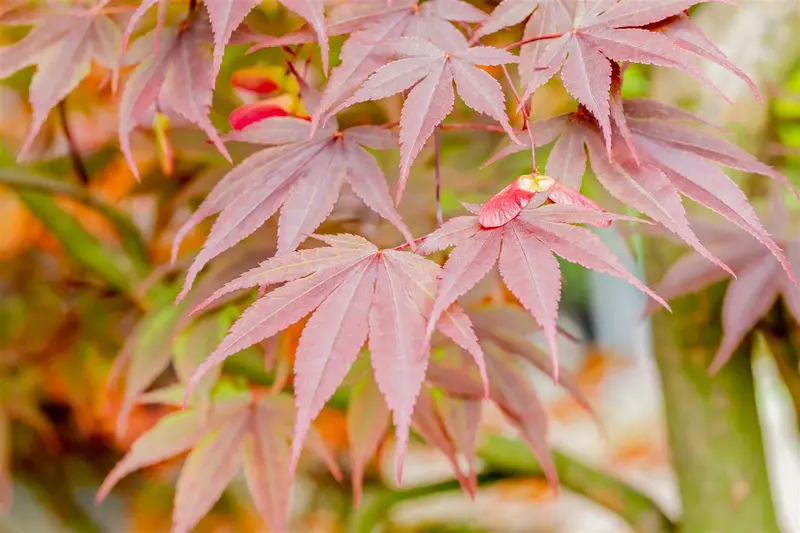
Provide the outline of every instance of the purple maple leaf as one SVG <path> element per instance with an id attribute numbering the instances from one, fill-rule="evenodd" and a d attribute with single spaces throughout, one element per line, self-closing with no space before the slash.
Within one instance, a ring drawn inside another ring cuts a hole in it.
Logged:
<path id="1" fill-rule="evenodd" d="M 96 8 L 78 7 L 64 7 L 53 9 L 30 20 L 26 17 L 8 19 L 6 23 L 29 24 L 34 21 L 34 26 L 24 38 L 11 45 L 0 48 L 0 80 L 30 65 L 36 65 L 37 69 L 31 82 L 29 99 L 33 108 L 32 124 L 26 139 L 18 155 L 19 161 L 24 158 L 52 109 L 70 93 L 89 74 L 92 61 L 110 69 L 116 69 L 122 33 L 116 22 Z"/>
<path id="2" fill-rule="evenodd" d="M 176 234 L 173 246 L 173 259 L 177 253 L 181 241 L 188 231 L 210 215 L 220 213 L 202 249 L 189 269 L 180 299 L 187 293 L 200 270 L 212 259 L 250 235 L 277 211 L 281 210 L 278 233 L 278 255 L 291 252 L 328 217 L 334 206 L 343 183 L 347 182 L 364 203 L 395 226 L 410 243 L 413 238 L 393 205 L 385 177 L 376 159 L 363 148 L 388 149 L 396 147 L 396 137 L 391 131 L 375 126 L 358 126 L 340 131 L 335 120 L 308 138 L 312 126 L 307 120 L 291 117 L 273 117 L 255 123 L 240 131 L 232 133 L 227 137 L 231 140 L 270 146 L 250 156 L 224 176 L 197 210 Z"/>
<path id="3" fill-rule="evenodd" d="M 546 199 L 546 194 L 537 196 L 514 218 L 502 226 L 494 228 L 481 227 L 478 216 L 458 217 L 447 222 L 423 241 L 418 248 L 419 253 L 429 253 L 455 246 L 443 268 L 437 295 L 426 332 L 429 339 L 440 313 L 477 284 L 497 262 L 505 284 L 542 327 L 553 359 L 554 379 L 558 379 L 558 348 L 556 340 L 556 324 L 561 291 L 561 277 L 559 265 L 554 254 L 585 267 L 623 279 L 665 306 L 665 302 L 625 269 L 613 254 L 594 233 L 572 224 L 619 220 L 638 220 L 580 206 L 541 205 Z"/>
<path id="4" fill-rule="evenodd" d="M 329 116 L 356 103 L 384 98 L 410 89 L 402 110 L 400 125 L 401 157 L 397 201 L 401 199 L 413 162 L 434 130 L 453 109 L 455 95 L 453 83 L 463 101 L 472 109 L 496 119 L 512 138 L 517 139 L 505 113 L 505 97 L 500 84 L 490 75 L 475 65 L 497 65 L 517 62 L 517 57 L 497 48 L 480 46 L 453 51 L 447 51 L 423 39 L 406 37 L 383 45 L 388 51 L 404 57 L 377 69 L 353 95 L 330 112 Z"/>
<path id="5" fill-rule="evenodd" d="M 376 382 L 393 416 L 398 444 L 396 473 L 399 482 L 415 402 L 425 376 L 429 350 L 423 343 L 428 314 L 433 304 L 439 265 L 415 254 L 393 250 L 379 250 L 365 239 L 352 235 L 316 235 L 317 239 L 329 244 L 330 248 L 304 250 L 273 258 L 225 286 L 199 306 L 198 310 L 231 291 L 288 282 L 258 300 L 244 312 L 215 351 L 203 363 L 190 381 L 187 394 L 204 374 L 232 354 L 270 337 L 311 313 L 300 340 L 295 361 L 297 418 L 294 432 L 292 465 L 296 464 L 309 425 L 341 383 L 367 339 Z M 484 369 L 483 355 L 467 315 L 455 304 L 437 312 L 437 329 L 470 353 L 480 369 Z"/>
<path id="6" fill-rule="evenodd" d="M 285 489 L 292 483 L 289 474 L 290 442 L 294 413 L 291 398 L 283 395 L 269 396 L 253 401 L 249 393 L 236 391 L 216 394 L 207 421 L 198 410 L 191 409 L 169 414 L 136 440 L 129 451 L 107 476 L 97 495 L 98 502 L 103 500 L 120 479 L 134 471 L 189 451 L 177 483 L 171 533 L 188 533 L 212 507 L 238 471 L 243 469 L 246 482 L 258 510 L 272 531 L 288 533 L 289 492 Z M 341 480 L 341 473 L 319 434 L 312 430 L 310 441 L 314 451 L 323 458 L 335 477 Z"/>
<path id="7" fill-rule="evenodd" d="M 791 272 L 800 272 L 800 242 L 786 214 L 779 202 L 774 202 L 770 227 L 779 247 L 783 248 L 787 259 L 782 262 L 756 239 L 732 226 L 706 222 L 699 231 L 710 242 L 709 246 L 734 269 L 738 277 L 730 281 L 722 305 L 723 338 L 709 369 L 710 374 L 717 372 L 730 358 L 743 339 L 770 310 L 780 296 L 795 320 L 800 322 L 800 293 Z M 695 253 L 688 253 L 675 262 L 661 280 L 657 289 L 666 300 L 693 293 L 725 279 L 728 275 L 702 259 Z"/>

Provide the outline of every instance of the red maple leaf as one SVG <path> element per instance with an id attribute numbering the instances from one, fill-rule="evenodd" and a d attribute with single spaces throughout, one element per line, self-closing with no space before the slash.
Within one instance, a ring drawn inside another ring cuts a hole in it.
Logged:
<path id="1" fill-rule="evenodd" d="M 548 159 L 546 168 L 547 174 L 572 188 L 579 189 L 587 162 L 586 149 L 594 172 L 604 188 L 621 201 L 662 224 L 719 267 L 731 273 L 730 268 L 703 245 L 691 228 L 681 201 L 683 195 L 720 214 L 761 241 L 789 271 L 780 249 L 765 230 L 743 192 L 717 165 L 768 176 L 794 190 L 786 177 L 727 140 L 702 128 L 703 122 L 687 113 L 655 101 L 631 99 L 623 103 L 616 99 L 612 109 L 615 125 L 610 158 L 603 145 L 603 138 L 597 122 L 586 112 L 557 116 L 533 124 L 534 142 L 540 146 L 557 139 Z M 489 163 L 526 147 L 510 144 L 491 159 Z"/>
<path id="2" fill-rule="evenodd" d="M 790 270 L 800 273 L 800 242 L 787 215 L 779 202 L 774 202 L 770 220 L 770 228 L 775 236 L 778 244 L 785 251 L 787 259 L 782 262 L 756 239 L 729 225 L 705 222 L 699 231 L 709 242 L 709 247 L 734 269 L 738 277 L 730 281 L 722 305 L 723 340 L 709 368 L 710 373 L 716 373 L 730 358 L 743 339 L 770 310 L 780 297 L 796 321 L 800 322 L 800 294 Z M 658 285 L 658 290 L 667 300 L 701 290 L 728 277 L 726 273 L 705 261 L 697 253 L 688 253 L 672 265 Z"/>
<path id="3" fill-rule="evenodd" d="M 410 89 L 403 106 L 400 124 L 401 157 L 397 201 L 401 198 L 413 162 L 434 130 L 452 110 L 455 96 L 454 83 L 462 100 L 472 109 L 496 119 L 512 138 L 517 139 L 505 113 L 505 98 L 500 84 L 490 75 L 475 65 L 497 65 L 516 62 L 517 58 L 511 54 L 497 48 L 481 46 L 456 50 L 445 50 L 423 39 L 405 37 L 382 45 L 390 52 L 404 57 L 377 69 L 353 95 L 330 112 L 329 116 L 356 103 L 384 98 Z"/>
<path id="4" fill-rule="evenodd" d="M 426 238 L 418 248 L 419 253 L 429 253 L 455 246 L 443 268 L 437 295 L 426 332 L 429 338 L 441 313 L 482 279 L 499 260 L 499 268 L 505 284 L 542 327 L 553 359 L 554 379 L 558 379 L 558 349 L 556 339 L 556 325 L 561 289 L 561 276 L 556 254 L 567 260 L 591 269 L 623 279 L 666 306 L 665 302 L 625 269 L 597 235 L 573 224 L 606 222 L 616 220 L 638 220 L 576 205 L 541 205 L 547 197 L 547 191 L 539 194 L 511 220 L 500 227 L 486 228 L 479 223 L 480 215 L 458 217 L 450 220 Z M 508 195 L 510 190 L 506 189 L 496 196 Z"/>
<path id="5" fill-rule="evenodd" d="M 531 334 L 540 328 L 525 310 L 509 305 L 480 305 L 468 312 L 485 355 L 490 383 L 489 397 L 506 415 L 511 423 L 518 429 L 539 461 L 555 491 L 558 485 L 557 474 L 548 450 L 547 437 L 547 422 L 544 409 L 525 370 L 525 366 L 531 365 L 547 375 L 552 374 L 553 368 L 547 355 L 529 340 Z M 448 346 L 439 346 L 444 349 L 431 357 L 425 383 L 417 400 L 412 418 L 412 428 L 430 444 L 438 448 L 446 455 L 455 475 L 465 492 L 474 497 L 477 489 L 475 447 L 478 427 L 481 419 L 484 388 L 479 370 L 469 355 L 459 348 Z M 361 377 L 352 388 L 347 417 L 355 505 L 360 501 L 364 464 L 379 448 L 388 427 L 389 412 L 372 377 L 367 375 Z M 559 384 L 574 396 L 579 405 L 592 413 L 589 403 L 570 372 L 564 371 Z M 466 458 L 466 468 L 459 457 Z"/>
<path id="6" fill-rule="evenodd" d="M 398 442 L 397 477 L 400 481 L 405 448 L 414 405 L 425 375 L 429 350 L 423 343 L 427 316 L 433 302 L 439 265 L 412 253 L 379 249 L 361 237 L 343 234 L 314 236 L 331 246 L 304 250 L 266 260 L 262 265 L 226 285 L 199 306 L 199 310 L 223 295 L 239 289 L 290 282 L 266 294 L 245 311 L 224 340 L 200 367 L 191 381 L 188 390 L 208 371 L 230 355 L 272 336 L 311 313 L 297 349 L 295 365 L 295 391 L 298 414 L 293 443 L 293 466 L 296 461 L 311 420 L 315 418 L 343 380 L 367 338 L 376 381 L 393 415 Z M 471 354 L 479 368 L 483 369 L 483 355 L 467 315 L 456 305 L 440 310 L 436 321 L 438 329 Z"/>
<path id="7" fill-rule="evenodd" d="M 460 0 L 433 0 L 420 4 L 415 0 L 400 0 L 388 3 L 382 0 L 340 4 L 333 8 L 327 19 L 327 31 L 329 35 L 351 34 L 343 46 L 340 55 L 341 64 L 332 70 L 320 103 L 312 118 L 313 123 L 317 124 L 330 109 L 352 93 L 373 72 L 390 61 L 392 54 L 385 49 L 383 43 L 403 37 L 414 37 L 427 40 L 443 49 L 456 50 L 468 47 L 467 40 L 451 21 L 472 23 L 483 21 L 487 15 L 473 6 Z M 312 42 L 317 37 L 308 29 L 303 29 L 282 37 L 265 39 L 250 51 L 265 47 Z"/>
<path id="8" fill-rule="evenodd" d="M 609 103 L 613 69 L 617 62 L 641 63 L 682 69 L 713 87 L 712 83 L 693 66 L 691 53 L 679 45 L 663 32 L 652 31 L 644 27 L 678 14 L 703 0 L 603 0 L 595 2 L 578 2 L 574 0 L 505 0 L 493 13 L 491 17 L 476 33 L 478 37 L 520 22 L 533 12 L 526 26 L 520 58 L 520 76 L 525 87 L 523 101 L 560 71 L 564 86 L 597 120 L 609 151 L 611 146 L 611 111 Z"/>
<path id="9" fill-rule="evenodd" d="M 155 34 L 151 32 L 134 42 L 124 58 L 126 64 L 137 64 L 124 86 L 119 106 L 119 122 L 118 129 L 121 149 L 133 173 L 138 177 L 138 172 L 130 146 L 130 133 L 138 123 L 147 123 L 146 117 L 156 109 L 175 114 L 199 127 L 230 162 L 230 156 L 208 116 L 214 83 L 211 73 L 211 56 L 208 46 L 213 35 L 208 20 L 203 16 L 196 16 L 188 24 L 178 28 L 170 28 L 163 32 L 158 50 L 153 49 Z"/>
<path id="10" fill-rule="evenodd" d="M 287 533 L 288 527 L 289 487 L 292 481 L 289 476 L 290 442 L 294 413 L 291 397 L 283 395 L 254 398 L 247 392 L 223 390 L 215 395 L 208 417 L 194 407 L 165 416 L 151 429 L 136 440 L 130 450 L 108 475 L 99 490 L 96 499 L 102 501 L 121 478 L 134 471 L 189 451 L 177 483 L 171 533 L 189 533 L 213 506 L 238 471 L 242 468 L 247 485 L 259 512 L 272 531 Z M 319 434 L 312 430 L 309 440 L 312 449 L 325 460 L 335 477 L 340 480 L 341 473 Z"/>
<path id="11" fill-rule="evenodd" d="M 247 237 L 280 209 L 277 254 L 292 252 L 332 211 L 342 185 L 346 181 L 367 206 L 389 221 L 412 243 L 413 238 L 393 205 L 384 174 L 374 157 L 363 148 L 388 149 L 396 147 L 396 137 L 391 131 L 375 126 L 358 126 L 340 131 L 335 120 L 308 138 L 312 126 L 307 120 L 291 117 L 273 117 L 252 124 L 240 131 L 231 133 L 228 139 L 270 146 L 253 154 L 223 177 L 197 210 L 177 232 L 173 245 L 173 258 L 177 255 L 181 240 L 198 223 L 209 216 L 220 213 L 202 249 L 188 270 L 181 298 L 188 292 L 196 276 L 209 261 Z"/>
<path id="12" fill-rule="evenodd" d="M 214 57 L 212 71 L 212 80 L 216 79 L 222 60 L 225 49 L 234 31 L 238 28 L 250 11 L 260 3 L 258 0 L 204 0 L 203 4 L 206 8 L 213 29 L 214 39 Z M 308 22 L 316 33 L 320 47 L 324 69 L 327 70 L 328 58 L 328 45 L 324 22 L 323 5 L 322 0 L 280 0 L 283 5 L 296 13 Z M 157 24 L 155 29 L 153 46 L 156 51 L 161 45 L 159 36 L 162 29 L 169 0 L 143 0 L 129 20 L 125 31 L 123 43 L 123 50 L 127 48 L 128 41 L 139 21 L 150 8 L 158 4 Z"/>
<path id="13" fill-rule="evenodd" d="M 37 69 L 31 81 L 29 99 L 33 108 L 32 124 L 27 137 L 18 155 L 19 161 L 24 158 L 52 109 L 70 93 L 89 74 L 92 61 L 110 69 L 116 69 L 121 35 L 121 31 L 114 20 L 101 11 L 102 3 L 96 7 L 59 7 L 28 17 L 10 17 L 0 23 L 26 25 L 33 23 L 34 26 L 24 38 L 11 45 L 0 48 L 0 80 L 30 65 L 36 65 Z"/>

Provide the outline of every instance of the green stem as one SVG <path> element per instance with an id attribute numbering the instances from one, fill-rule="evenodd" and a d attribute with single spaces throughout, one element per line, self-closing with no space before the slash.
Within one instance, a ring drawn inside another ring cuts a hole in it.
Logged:
<path id="1" fill-rule="evenodd" d="M 582 495 L 619 515 L 638 533 L 673 533 L 676 527 L 653 500 L 626 483 L 603 473 L 567 455 L 554 451 L 553 456 L 563 488 Z M 498 436 L 489 436 L 478 445 L 477 454 L 484 464 L 484 472 L 477 477 L 480 486 L 503 480 L 543 477 L 542 470 L 526 445 L 522 442 Z M 364 502 L 352 515 L 347 529 L 347 533 L 369 533 L 385 520 L 394 505 L 407 501 L 445 492 L 460 490 L 459 483 L 453 479 L 448 481 L 401 490 L 382 490 L 366 494 Z"/>
<path id="2" fill-rule="evenodd" d="M 564 488 L 586 497 L 616 514 L 625 521 L 638 533 L 667 533 L 675 530 L 675 526 L 660 508 L 657 503 L 634 487 L 558 451 L 553 451 L 553 459 L 556 466 L 561 484 Z M 484 441 L 478 449 L 478 455 L 485 464 L 485 468 L 491 472 L 509 474 L 516 477 L 523 476 L 543 476 L 541 468 L 525 444 L 521 442 L 497 436 L 491 436 Z"/>
<path id="3" fill-rule="evenodd" d="M 355 510 L 351 516 L 346 529 L 346 533 L 372 533 L 379 524 L 384 523 L 392 507 L 403 502 L 442 493 L 460 490 L 460 485 L 455 479 L 411 488 L 404 490 L 383 490 L 365 494 L 364 500 L 359 508 Z M 491 472 L 478 475 L 478 481 L 480 485 L 508 478 L 510 477 Z"/>

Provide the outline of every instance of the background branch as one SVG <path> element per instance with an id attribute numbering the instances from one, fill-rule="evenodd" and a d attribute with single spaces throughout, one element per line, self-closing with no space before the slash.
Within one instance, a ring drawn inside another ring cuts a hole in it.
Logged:
<path id="1" fill-rule="evenodd" d="M 81 183 L 88 184 L 89 180 L 89 175 L 76 144 L 69 125 L 66 109 L 66 98 L 58 104 L 59 114 L 64 134 L 68 145 L 69 155 L 74 169 Z"/>
<path id="2" fill-rule="evenodd" d="M 554 451 L 553 457 L 563 487 L 587 498 L 615 513 L 628 523 L 638 533 L 673 533 L 676 527 L 654 501 L 627 483 L 601 472 L 565 454 Z M 489 436 L 478 446 L 477 455 L 484 464 L 484 471 L 478 477 L 479 486 L 505 480 L 544 476 L 539 464 L 523 442 L 499 436 Z M 354 511 L 348 524 L 347 533 L 369 533 L 386 520 L 393 506 L 408 501 L 442 493 L 461 490 L 456 479 L 442 482 L 400 490 L 384 489 L 367 493 L 361 507 Z"/>

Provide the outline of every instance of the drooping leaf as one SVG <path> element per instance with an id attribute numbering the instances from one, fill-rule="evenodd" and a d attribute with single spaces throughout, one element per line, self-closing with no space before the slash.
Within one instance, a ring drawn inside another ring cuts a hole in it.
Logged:
<path id="1" fill-rule="evenodd" d="M 718 223 L 707 222 L 704 231 L 709 233 L 710 246 L 726 259 L 736 272 L 738 277 L 730 282 L 722 306 L 723 339 L 708 372 L 714 373 L 719 370 L 729 359 L 746 335 L 770 310 L 780 296 L 795 319 L 800 323 L 800 310 L 797 286 L 791 271 L 800 272 L 800 243 L 786 220 L 781 220 L 771 226 L 777 241 L 775 248 L 784 250 L 788 259 L 784 259 L 783 252 L 778 257 L 768 248 L 763 247 L 759 241 L 747 234 L 732 230 L 728 226 L 720 227 Z M 725 279 L 725 273 L 703 261 L 697 253 L 690 253 L 682 257 L 672 265 L 658 285 L 658 290 L 665 298 L 670 299 L 693 293 Z"/>
<path id="2" fill-rule="evenodd" d="M 437 394 L 429 387 L 425 387 L 421 391 L 412 421 L 414 429 L 430 444 L 440 449 L 447 457 L 462 488 L 469 496 L 474 498 L 477 488 L 475 465 L 475 438 L 477 434 L 477 427 L 481 415 L 480 400 L 468 400 Z M 459 455 L 463 455 L 468 465 L 466 473 L 459 461 Z"/>
<path id="3" fill-rule="evenodd" d="M 29 65 L 36 65 L 37 70 L 32 79 L 29 98 L 33 109 L 31 128 L 18 155 L 19 161 L 24 158 L 52 109 L 77 87 L 80 82 L 88 75 L 93 61 L 109 69 L 115 69 L 121 41 L 121 31 L 114 20 L 97 9 L 77 5 L 73 7 L 62 6 L 48 10 L 24 38 L 14 44 L 0 48 L 0 80 Z"/>
<path id="4" fill-rule="evenodd" d="M 216 502 L 239 468 L 243 466 L 246 482 L 258 509 L 271 530 L 282 533 L 288 533 L 289 477 L 289 441 L 294 414 L 290 398 L 282 395 L 253 399 L 247 391 L 231 390 L 215 395 L 208 417 L 193 409 L 167 415 L 153 428 L 137 439 L 129 452 L 107 477 L 98 494 L 98 501 L 103 499 L 121 478 L 136 470 L 190 450 L 178 480 L 172 529 L 176 533 L 188 533 Z M 315 433 L 311 434 L 315 452 L 328 461 L 330 456 Z"/>
<path id="5" fill-rule="evenodd" d="M 288 441 L 284 432 L 276 429 L 273 422 L 274 414 L 271 406 L 259 405 L 250 420 L 250 439 L 245 445 L 243 456 L 243 469 L 246 482 L 258 510 L 272 531 L 280 532 L 285 531 L 288 520 L 289 502 L 291 480 L 288 467 L 290 454 Z"/>
<path id="6" fill-rule="evenodd" d="M 389 426 L 390 413 L 372 376 L 368 373 L 351 389 L 347 413 L 347 426 L 350 449 L 351 472 L 354 506 L 358 507 L 361 501 L 364 471 L 367 462 L 375 453 Z"/>
<path id="7" fill-rule="evenodd" d="M 249 409 L 243 408 L 229 415 L 224 425 L 201 438 L 189 453 L 177 482 L 173 518 L 172 533 L 188 533 L 211 508 L 220 496 L 240 467 L 242 455 L 242 442 L 248 430 L 250 414 Z"/>
<path id="8" fill-rule="evenodd" d="M 164 417 L 150 430 L 137 439 L 129 451 L 107 476 L 99 490 L 96 498 L 98 502 L 104 500 L 111 490 L 119 480 L 138 469 L 158 463 L 182 453 L 190 449 L 212 428 L 220 421 L 212 420 L 204 427 L 202 418 L 197 411 L 192 409 L 170 414 Z M 234 402 L 227 404 L 217 404 L 217 408 L 226 414 L 237 409 L 238 405 Z"/>
<path id="9" fill-rule="evenodd" d="M 211 72 L 211 55 L 207 44 L 211 37 L 211 27 L 205 17 L 195 17 L 187 28 L 170 28 L 162 33 L 158 51 L 153 51 L 154 36 L 152 32 L 142 37 L 134 43 L 128 53 L 129 61 L 133 62 L 143 56 L 125 84 L 120 101 L 118 129 L 121 149 L 132 171 L 138 178 L 138 172 L 130 147 L 130 134 L 138 123 L 144 122 L 144 118 L 157 107 L 163 112 L 171 112 L 196 125 L 205 133 L 223 155 L 230 161 L 230 156 L 208 116 L 214 82 Z"/>
<path id="10" fill-rule="evenodd" d="M 539 461 L 551 487 L 556 491 L 558 487 L 558 477 L 550 455 L 546 438 L 547 432 L 547 417 L 543 407 L 518 366 L 507 360 L 508 356 L 499 351 L 489 343 L 485 350 L 493 354 L 487 361 L 493 398 L 506 415 L 516 422 L 520 430 L 522 437 Z"/>

